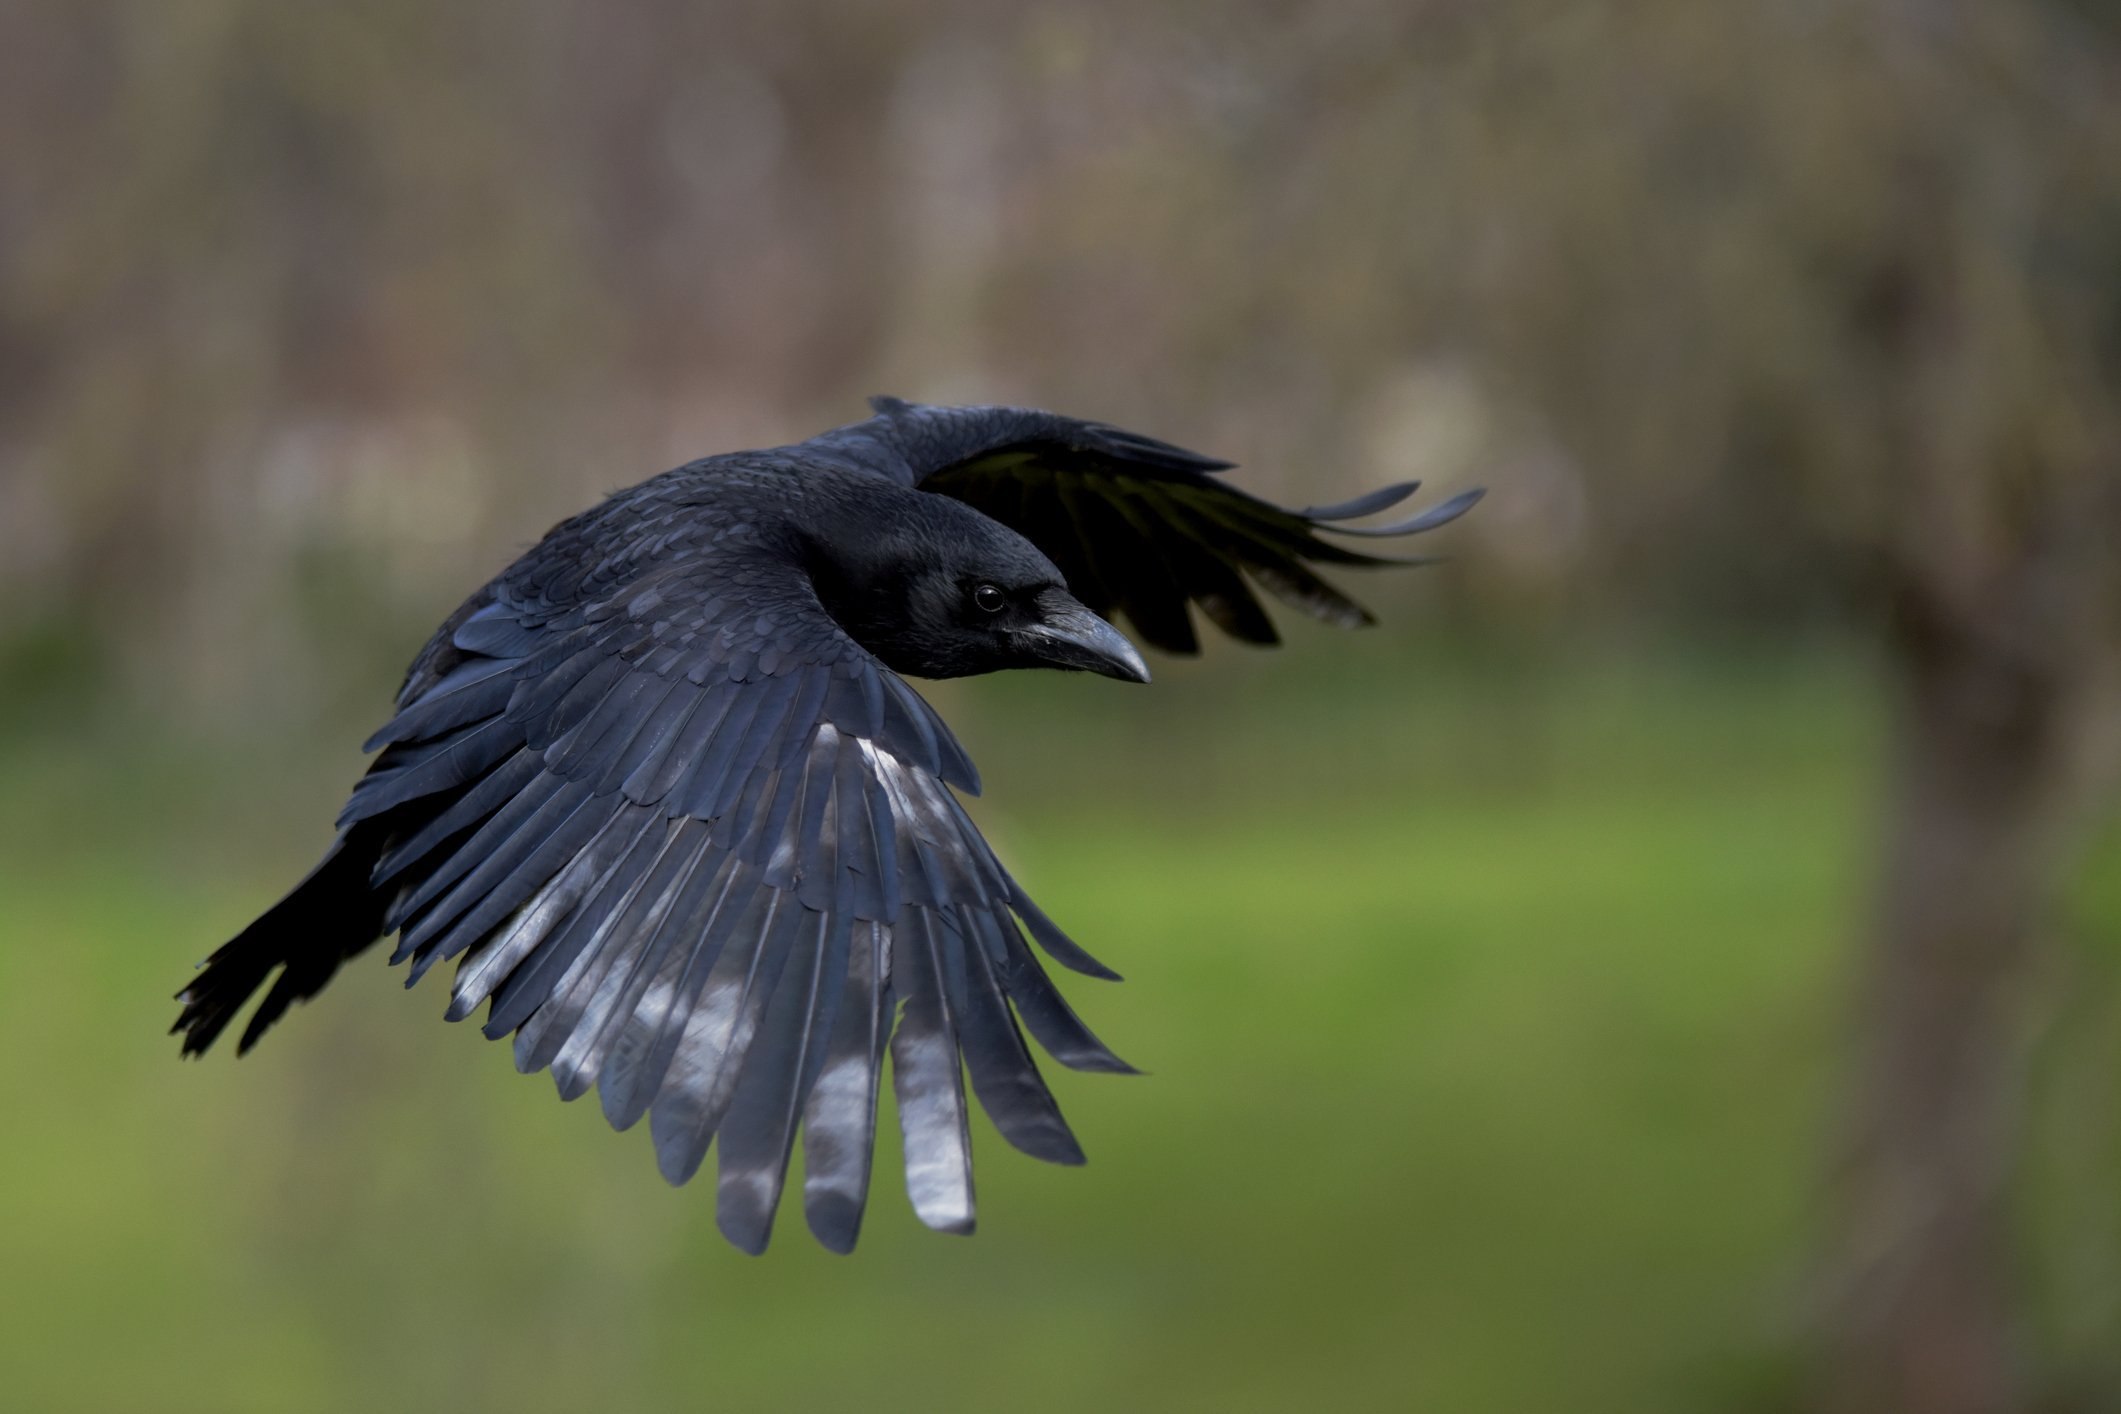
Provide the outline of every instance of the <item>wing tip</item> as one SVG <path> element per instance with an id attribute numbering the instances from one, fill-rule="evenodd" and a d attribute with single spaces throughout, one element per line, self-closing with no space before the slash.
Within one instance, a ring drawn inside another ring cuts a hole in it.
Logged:
<path id="1" fill-rule="evenodd" d="M 748 1203 L 733 1210 L 726 1205 L 718 1206 L 716 1220 L 718 1231 L 736 1249 L 753 1257 L 763 1256 L 770 1242 L 773 1212 L 769 1209 L 762 1214 Z"/>
<path id="2" fill-rule="evenodd" d="M 1122 975 L 1104 964 L 1076 943 L 1043 912 L 1021 887 L 1011 880 L 1009 906 L 1026 927 L 1040 947 L 1053 961 L 1079 974 L 1113 982 L 1124 981 Z"/>
<path id="3" fill-rule="evenodd" d="M 947 1235 L 969 1237 L 975 1234 L 977 1226 L 976 1214 L 969 1210 L 959 1213 L 947 1211 L 928 1213 L 916 1210 L 916 1215 L 923 1225 L 935 1232 Z"/>
<path id="4" fill-rule="evenodd" d="M 1138 1076 L 1151 1074 L 1133 1065 L 1100 1044 L 1097 1051 L 1078 1051 L 1067 1055 L 1055 1054 L 1054 1058 L 1065 1067 L 1078 1072 Z"/>
<path id="5" fill-rule="evenodd" d="M 1430 508 L 1404 520 L 1376 527 L 1359 527 L 1338 523 L 1345 518 L 1308 516 L 1315 528 L 1331 534 L 1360 538 L 1399 538 L 1429 531 L 1458 520 L 1482 500 L 1486 493 L 1486 487 L 1475 487 L 1456 494 Z M 1321 525 L 1321 520 L 1335 522 Z"/>
<path id="6" fill-rule="evenodd" d="M 657 1168 L 664 1180 L 672 1187 L 683 1187 L 696 1176 L 704 1161 L 704 1150 L 694 1154 L 690 1145 L 680 1141 L 657 1142 Z"/>
<path id="7" fill-rule="evenodd" d="M 1035 1135 L 1021 1135 L 1002 1130 L 1003 1137 L 1017 1150 L 1035 1159 L 1060 1166 L 1077 1167 L 1087 1164 L 1087 1156 L 1072 1132 L 1063 1128 Z"/>
<path id="8" fill-rule="evenodd" d="M 806 1198 L 804 1207 L 806 1223 L 815 1240 L 829 1251 L 842 1256 L 852 1254 L 858 1242 L 863 1216 L 863 1205 L 850 1198 L 834 1194 Z"/>
<path id="9" fill-rule="evenodd" d="M 1358 519 L 1380 512 L 1404 501 L 1418 490 L 1423 483 L 1417 478 L 1388 485 L 1342 502 L 1304 508 L 1296 513 L 1303 518 L 1315 522 L 1334 522 Z"/>

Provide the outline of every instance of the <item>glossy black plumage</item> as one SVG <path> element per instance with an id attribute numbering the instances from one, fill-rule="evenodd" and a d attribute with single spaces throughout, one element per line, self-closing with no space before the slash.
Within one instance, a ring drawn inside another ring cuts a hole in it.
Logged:
<path id="1" fill-rule="evenodd" d="M 870 1182 L 877 1101 L 888 1051 L 914 1209 L 931 1227 L 969 1232 L 974 1220 L 968 1106 L 976 1098 L 1008 1142 L 1043 1160 L 1078 1164 L 1083 1154 L 1034 1064 L 1025 1032 L 1063 1066 L 1127 1071 L 1062 998 L 1025 939 L 1071 970 L 1114 977 L 1040 911 L 989 850 L 952 791 L 978 792 L 978 774 L 947 727 L 902 679 L 1034 666 L 1080 668 L 1146 681 L 1138 655 L 1099 617 L 1121 612 L 1157 648 L 1195 651 L 1193 611 L 1247 642 L 1277 641 L 1252 586 L 1331 624 L 1367 623 L 1367 614 L 1307 566 L 1393 564 L 1320 539 L 1318 532 L 1411 535 L 1462 514 L 1472 494 L 1371 533 L 1342 525 L 1406 500 L 1411 483 L 1302 513 L 1279 509 L 1218 479 L 1226 464 L 1110 427 L 1014 408 L 926 408 L 879 398 L 875 417 L 792 447 L 709 458 L 651 479 L 564 523 L 455 612 L 411 666 L 392 717 L 367 743 L 379 755 L 339 816 L 340 839 L 309 879 L 212 958 L 179 997 L 185 1054 L 203 1051 L 277 969 L 239 1050 L 385 932 L 413 982 L 438 961 L 456 960 L 449 1019 L 486 1007 L 486 1035 L 511 1035 L 521 1070 L 549 1069 L 565 1100 L 596 1090 L 614 1127 L 648 1119 L 661 1172 L 684 1183 L 719 1139 L 718 1222 L 736 1246 L 763 1250 L 797 1142 L 805 1149 L 805 1216 L 821 1243 L 843 1252 L 855 1244 Z"/>

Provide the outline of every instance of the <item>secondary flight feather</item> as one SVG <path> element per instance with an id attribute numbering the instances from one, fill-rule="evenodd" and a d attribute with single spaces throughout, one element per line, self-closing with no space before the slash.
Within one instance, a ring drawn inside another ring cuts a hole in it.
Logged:
<path id="1" fill-rule="evenodd" d="M 1141 655 L 1107 620 L 1116 613 L 1161 651 L 1198 651 L 1194 611 L 1236 639 L 1278 641 L 1256 589 L 1328 624 L 1363 625 L 1370 616 L 1310 567 L 1394 564 L 1322 536 L 1407 536 L 1451 521 L 1478 499 L 1471 491 L 1394 525 L 1350 527 L 1409 498 L 1413 482 L 1301 512 L 1273 506 L 1222 479 L 1229 465 L 1129 431 L 1028 409 L 931 407 L 876 398 L 874 416 L 793 446 L 703 458 L 621 492 L 561 525 L 453 613 L 413 662 L 324 859 L 293 891 L 212 956 L 178 997 L 184 1054 L 204 1052 L 262 987 L 238 1052 L 384 935 L 414 983 L 438 962 L 454 962 L 448 1018 L 485 1011 L 484 1034 L 512 1038 L 518 1068 L 550 1071 L 564 1100 L 597 1090 L 606 1119 L 622 1130 L 647 1117 L 662 1174 L 683 1184 L 716 1149 L 718 1225 L 738 1248 L 763 1251 L 800 1136 L 806 1221 L 828 1249 L 854 1247 L 871 1181 L 878 1097 L 887 1071 L 897 1100 L 910 1201 L 929 1227 L 969 1233 L 975 1214 L 966 1085 L 1007 1141 L 1035 1157 L 1069 1165 L 1084 1158 L 1026 1043 L 1075 1070 L 1129 1071 L 1061 996 L 1032 947 L 1069 970 L 1115 978 L 1031 901 L 974 827 L 954 792 L 978 793 L 978 773 L 946 725 L 905 681 L 1045 666 L 1147 682 Z"/>

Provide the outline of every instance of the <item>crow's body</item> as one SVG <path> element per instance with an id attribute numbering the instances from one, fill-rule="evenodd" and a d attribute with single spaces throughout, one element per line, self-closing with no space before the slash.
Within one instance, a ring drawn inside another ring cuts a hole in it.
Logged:
<path id="1" fill-rule="evenodd" d="M 875 417 L 793 447 L 708 458 L 649 480 L 564 523 L 454 613 L 414 662 L 325 860 L 287 897 L 216 954 L 180 997 L 185 1052 L 203 1051 L 270 977 L 241 1048 L 381 936 L 396 932 L 411 983 L 438 960 L 456 959 L 450 1019 L 488 1005 L 487 1035 L 513 1035 L 518 1067 L 551 1070 L 565 1099 L 598 1089 L 605 1115 L 621 1129 L 648 1115 L 662 1173 L 683 1183 L 718 1137 L 719 1224 L 738 1247 L 763 1249 L 797 1133 L 805 1145 L 804 1210 L 818 1239 L 838 1251 L 853 1246 L 867 1195 L 879 1080 L 888 1048 L 914 1208 L 930 1226 L 966 1232 L 974 1217 L 963 1072 L 1004 1137 L 1036 1157 L 1072 1164 L 1083 1156 L 1033 1064 L 1018 1022 L 1065 1066 L 1127 1070 L 1075 1016 L 1031 953 L 1023 931 L 1065 967 L 1110 976 L 1042 914 L 995 859 L 950 790 L 978 791 L 977 774 L 945 725 L 899 676 L 949 677 L 1024 665 L 1077 668 L 1146 681 L 1140 657 L 1099 615 L 1121 610 L 1156 647 L 1193 651 L 1189 601 L 1238 638 L 1275 641 L 1244 576 L 1331 623 L 1365 618 L 1303 562 L 1380 563 L 1315 538 L 1326 522 L 1367 515 L 1407 496 L 1403 486 L 1320 511 L 1284 512 L 1216 480 L 1224 464 L 1115 429 L 1027 410 L 926 408 L 880 398 Z M 1349 534 L 1409 534 L 1453 518 L 1469 496 L 1397 526 Z"/>

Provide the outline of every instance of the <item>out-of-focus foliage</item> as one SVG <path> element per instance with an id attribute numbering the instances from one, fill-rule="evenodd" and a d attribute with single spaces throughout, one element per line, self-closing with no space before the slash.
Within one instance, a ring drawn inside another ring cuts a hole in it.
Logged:
<path id="1" fill-rule="evenodd" d="M 1148 427 L 1247 460 L 1256 485 L 1319 492 L 1405 471 L 1495 484 L 1463 573 L 1482 605 L 1508 612 L 1644 586 L 1712 613 L 1782 621 L 1852 567 L 1791 546 L 1872 550 L 1897 525 L 1947 555 L 1978 548 L 2019 485 L 2110 444 L 2121 132 L 2111 33 L 2095 8 L 2054 4 L 1364 3 L 1295 7 L 634 4 L 23 3 L 0 15 L 0 633 L 57 618 L 200 705 L 225 706 L 237 681 L 302 678 L 349 629 L 346 593 L 373 583 L 409 616 L 594 493 L 699 452 L 792 438 L 854 415 L 864 392 L 1047 403 Z M 1952 356 L 1908 406 L 1875 326 L 1894 317 L 1891 254 L 1910 244 L 1935 258 L 1951 290 Z M 1907 472 L 1905 418 L 1933 426 L 1943 472 Z"/>
<path id="2" fill-rule="evenodd" d="M 1850 663 L 1709 661 L 1661 669 L 1551 663 L 1512 679 L 1429 652 L 1414 673 L 1382 673 L 1321 633 L 1233 705 L 1218 674 L 1182 671 L 1159 682 L 1168 721 L 1113 683 L 1045 678 L 984 681 L 951 705 L 994 790 L 980 814 L 1020 872 L 1129 979 L 1069 988 L 1090 1022 L 1148 1075 L 1054 1077 L 1091 1160 L 1074 1171 L 1035 1164 L 978 1126 L 981 1233 L 964 1241 L 921 1230 L 902 1196 L 889 1117 L 873 1212 L 855 1257 L 823 1254 L 789 1212 L 762 1260 L 720 1240 L 709 1190 L 666 1188 L 644 1134 L 615 1135 L 465 1026 L 444 1026 L 434 978 L 409 994 L 379 961 L 354 968 L 244 1060 L 175 1061 L 168 968 L 205 952 L 312 860 L 347 760 L 304 740 L 187 757 L 76 746 L 0 755 L 0 1072 L 14 1078 L 0 1178 L 0 1360 L 12 1405 L 55 1410 L 679 1409 L 1332 1409 L 1734 1414 L 1788 1408 L 1799 1385 L 1821 1136 L 1839 1050 L 1842 928 L 1861 889 L 1876 713 Z M 2114 1387 L 2114 1064 L 2121 1051 L 2121 837 L 2105 842 L 2068 925 L 2083 940 L 2036 1135 L 2037 1331 L 2067 1389 Z"/>
<path id="3" fill-rule="evenodd" d="M 1089 1167 L 1040 1166 L 978 1125 L 980 1234 L 955 1240 L 919 1228 L 904 1198 L 889 1115 L 862 1248 L 844 1260 L 817 1250 L 791 1210 L 761 1260 L 732 1251 L 714 1230 L 712 1188 L 667 1189 L 644 1133 L 616 1134 L 464 1026 L 442 1025 L 443 993 L 365 959 L 246 1058 L 180 1066 L 165 1030 L 177 973 L 311 861 L 334 779 L 312 743 L 231 760 L 132 758 L 129 813 L 72 789 L 111 767 L 63 750 L 0 765 L 0 887 L 12 946 L 0 951 L 0 1073 L 18 1077 L 0 1171 L 0 1359 L 12 1408 L 178 1412 L 563 1409 L 1158 1410 L 1748 1411 L 1791 1387 L 1819 1112 L 1833 1058 L 1836 923 L 1855 885 L 1869 716 L 1851 675 L 1802 661 L 1796 671 L 1563 672 L 1516 717 L 1497 717 L 1493 682 L 1270 684 L 1224 716 L 1202 674 L 1157 686 L 1207 730 L 1130 752 L 1145 696 L 1086 679 L 982 682 L 956 713 L 994 791 L 981 816 L 1067 927 L 1099 945 L 1129 980 L 1069 987 L 1088 1020 L 1147 1076 L 1054 1076 Z M 304 788 L 261 803 L 258 782 L 289 770 Z M 1297 646 L 1298 668 L 1346 656 L 1336 643 Z"/>

